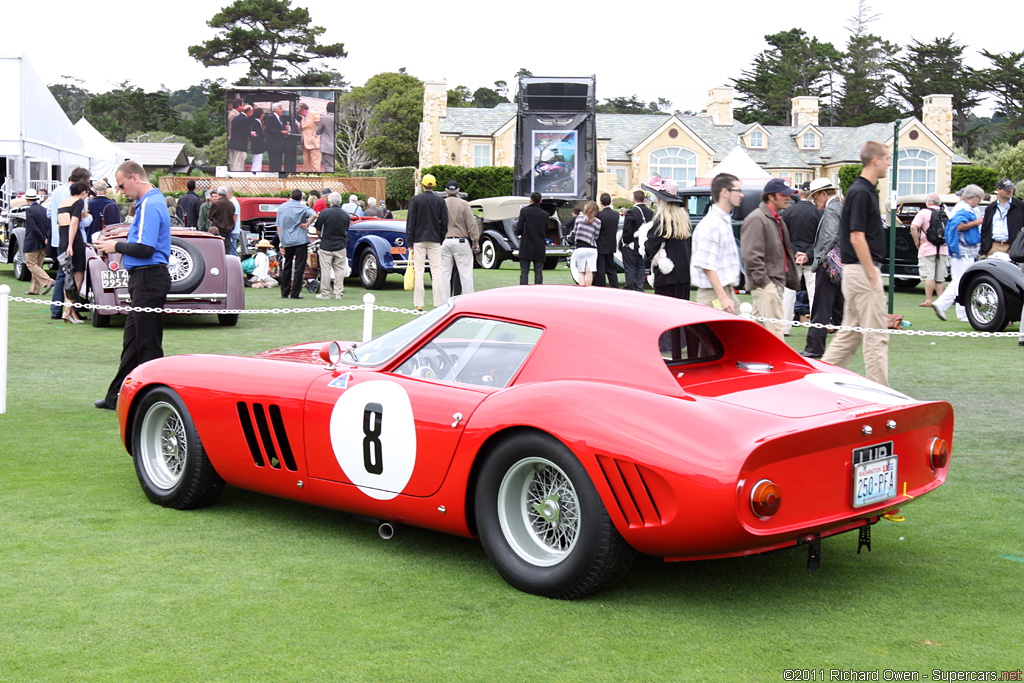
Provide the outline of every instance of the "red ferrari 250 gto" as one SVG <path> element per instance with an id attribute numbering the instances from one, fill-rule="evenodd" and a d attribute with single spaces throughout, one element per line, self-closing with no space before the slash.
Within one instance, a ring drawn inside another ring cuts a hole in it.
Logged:
<path id="1" fill-rule="evenodd" d="M 122 387 L 118 408 L 122 436 L 146 495 L 157 504 L 182 509 L 211 505 L 226 484 L 379 519 L 384 530 L 398 522 L 479 538 L 498 572 L 516 588 L 545 596 L 573 598 L 591 594 L 625 575 L 637 552 L 678 560 L 733 557 L 807 544 L 810 566 L 817 562 L 821 538 L 856 529 L 868 543 L 870 526 L 882 516 L 942 484 L 947 474 L 954 413 L 946 402 L 921 402 L 847 371 L 801 357 L 758 324 L 677 299 L 615 290 L 544 286 L 497 289 L 461 297 L 367 343 L 333 342 L 296 345 L 247 357 L 184 355 L 155 360 L 134 370 Z"/>

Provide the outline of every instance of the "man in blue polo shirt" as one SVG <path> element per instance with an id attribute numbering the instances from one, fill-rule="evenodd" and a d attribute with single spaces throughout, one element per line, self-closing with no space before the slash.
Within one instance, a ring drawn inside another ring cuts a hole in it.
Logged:
<path id="1" fill-rule="evenodd" d="M 135 200 L 134 216 L 126 241 L 103 240 L 96 244 L 97 250 L 107 254 L 116 252 L 123 255 L 123 264 L 129 274 L 128 289 L 132 307 L 164 308 L 171 284 L 168 266 L 170 251 L 170 219 L 164 195 L 149 183 L 144 168 L 135 161 L 126 161 L 120 165 L 115 174 L 117 185 L 129 200 Z M 97 408 L 115 410 L 120 386 L 131 370 L 143 363 L 163 356 L 162 343 L 162 314 L 134 312 L 128 313 L 125 323 L 120 367 L 104 398 L 94 402 Z"/>

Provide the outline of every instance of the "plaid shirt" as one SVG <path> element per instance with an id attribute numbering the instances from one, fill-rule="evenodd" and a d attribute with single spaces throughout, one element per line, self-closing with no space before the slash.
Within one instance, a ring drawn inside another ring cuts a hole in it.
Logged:
<path id="1" fill-rule="evenodd" d="M 738 286 L 741 269 L 739 255 L 733 230 L 731 216 L 713 204 L 708 213 L 703 217 L 694 230 L 692 238 L 691 275 L 691 282 L 699 288 L 711 288 L 712 286 L 704 270 L 715 270 L 723 287 Z"/>

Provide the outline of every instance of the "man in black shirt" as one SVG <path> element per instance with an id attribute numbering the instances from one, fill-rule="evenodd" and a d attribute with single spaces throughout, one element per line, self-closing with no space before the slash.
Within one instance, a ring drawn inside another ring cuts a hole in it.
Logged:
<path id="1" fill-rule="evenodd" d="M 885 255 L 884 232 L 876 187 L 879 181 L 886 176 L 892 162 L 888 147 L 878 142 L 872 141 L 865 144 L 860 153 L 863 168 L 861 174 L 848 189 L 840 220 L 840 247 L 843 264 L 842 291 L 845 301 L 843 315 L 843 325 L 883 330 L 887 328 L 886 301 L 881 280 L 880 265 Z M 851 330 L 840 330 L 821 360 L 845 368 L 862 343 L 867 378 L 888 387 L 888 334 L 884 332 L 855 332 Z"/>
<path id="2" fill-rule="evenodd" d="M 180 197 L 177 204 L 179 217 L 183 222 L 184 226 L 193 228 L 197 227 L 200 207 L 202 202 L 198 196 L 194 192 L 196 185 L 195 180 L 189 179 L 187 182 L 187 192 Z"/>
<path id="3" fill-rule="evenodd" d="M 532 263 L 534 270 L 534 284 L 543 284 L 543 269 L 546 253 L 546 233 L 550 215 L 541 207 L 542 195 L 538 192 L 533 192 L 530 196 L 530 204 L 521 209 L 514 231 L 520 240 L 518 257 L 521 271 L 520 278 L 520 285 L 528 285 L 529 270 Z"/>
<path id="4" fill-rule="evenodd" d="M 812 307 L 815 288 L 815 278 L 811 269 L 814 241 L 821 214 L 814 203 L 808 200 L 810 182 L 803 184 L 799 189 L 800 195 L 799 200 L 783 211 L 781 215 L 789 230 L 791 242 L 795 253 L 795 269 L 798 286 L 801 279 L 805 281 L 808 303 L 808 308 Z M 786 288 L 783 295 L 783 318 L 791 323 L 793 319 L 797 290 Z M 789 335 L 791 324 L 787 324 L 784 333 Z"/>
<path id="5" fill-rule="evenodd" d="M 433 277 L 441 261 L 441 250 L 440 245 L 446 235 L 449 219 L 447 207 L 443 198 L 435 194 L 436 180 L 433 175 L 427 174 L 422 177 L 423 192 L 414 196 L 409 203 L 406 222 L 406 244 L 411 254 L 415 274 L 414 297 L 414 305 L 417 310 L 423 310 L 425 296 L 424 283 L 425 261 L 429 262 L 431 267 L 433 303 L 435 307 L 444 304 L 440 280 L 434 284 Z"/>
<path id="6" fill-rule="evenodd" d="M 635 204 L 626 214 L 624 220 L 620 248 L 625 274 L 625 281 L 624 288 L 628 290 L 643 291 L 644 287 L 644 267 L 643 258 L 640 252 L 642 246 L 638 242 L 637 231 L 647 222 L 653 220 L 653 211 L 645 204 L 646 196 L 642 190 L 637 190 L 633 193 Z"/>
<path id="7" fill-rule="evenodd" d="M 606 277 L 609 287 L 619 288 L 616 266 L 614 260 L 618 230 L 619 218 L 619 213 L 611 208 L 611 197 L 609 193 L 603 193 L 600 198 L 602 208 L 597 215 L 601 222 L 601 229 L 597 237 L 598 262 L 596 276 L 594 282 L 595 286 L 604 287 Z"/>
<path id="8" fill-rule="evenodd" d="M 328 195 L 328 207 L 321 212 L 314 223 L 314 227 L 321 240 L 319 244 L 318 256 L 321 284 L 320 291 L 315 297 L 319 299 L 330 299 L 332 291 L 331 284 L 333 278 L 333 294 L 337 300 L 343 297 L 343 282 L 348 270 L 347 244 L 348 238 L 347 234 L 350 223 L 349 214 L 341 208 L 342 197 L 339 193 L 333 192 Z"/>

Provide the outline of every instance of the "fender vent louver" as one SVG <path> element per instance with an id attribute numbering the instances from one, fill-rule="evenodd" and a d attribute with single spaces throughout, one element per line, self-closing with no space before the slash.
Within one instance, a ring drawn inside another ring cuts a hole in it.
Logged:
<path id="1" fill-rule="evenodd" d="M 598 460 L 607 483 L 613 494 L 619 510 L 630 527 L 659 526 L 665 522 L 659 511 L 655 500 L 643 474 L 634 463 L 599 455 Z"/>
<path id="2" fill-rule="evenodd" d="M 279 406 L 269 405 L 269 423 L 262 404 L 254 403 L 251 409 L 243 402 L 238 402 L 237 407 L 240 423 L 251 455 L 256 466 L 264 467 L 267 462 L 273 469 L 281 469 L 282 459 L 286 470 L 297 471 L 296 465 Z M 273 436 L 270 428 L 273 427 Z M 263 458 L 266 453 L 266 462 Z"/>

